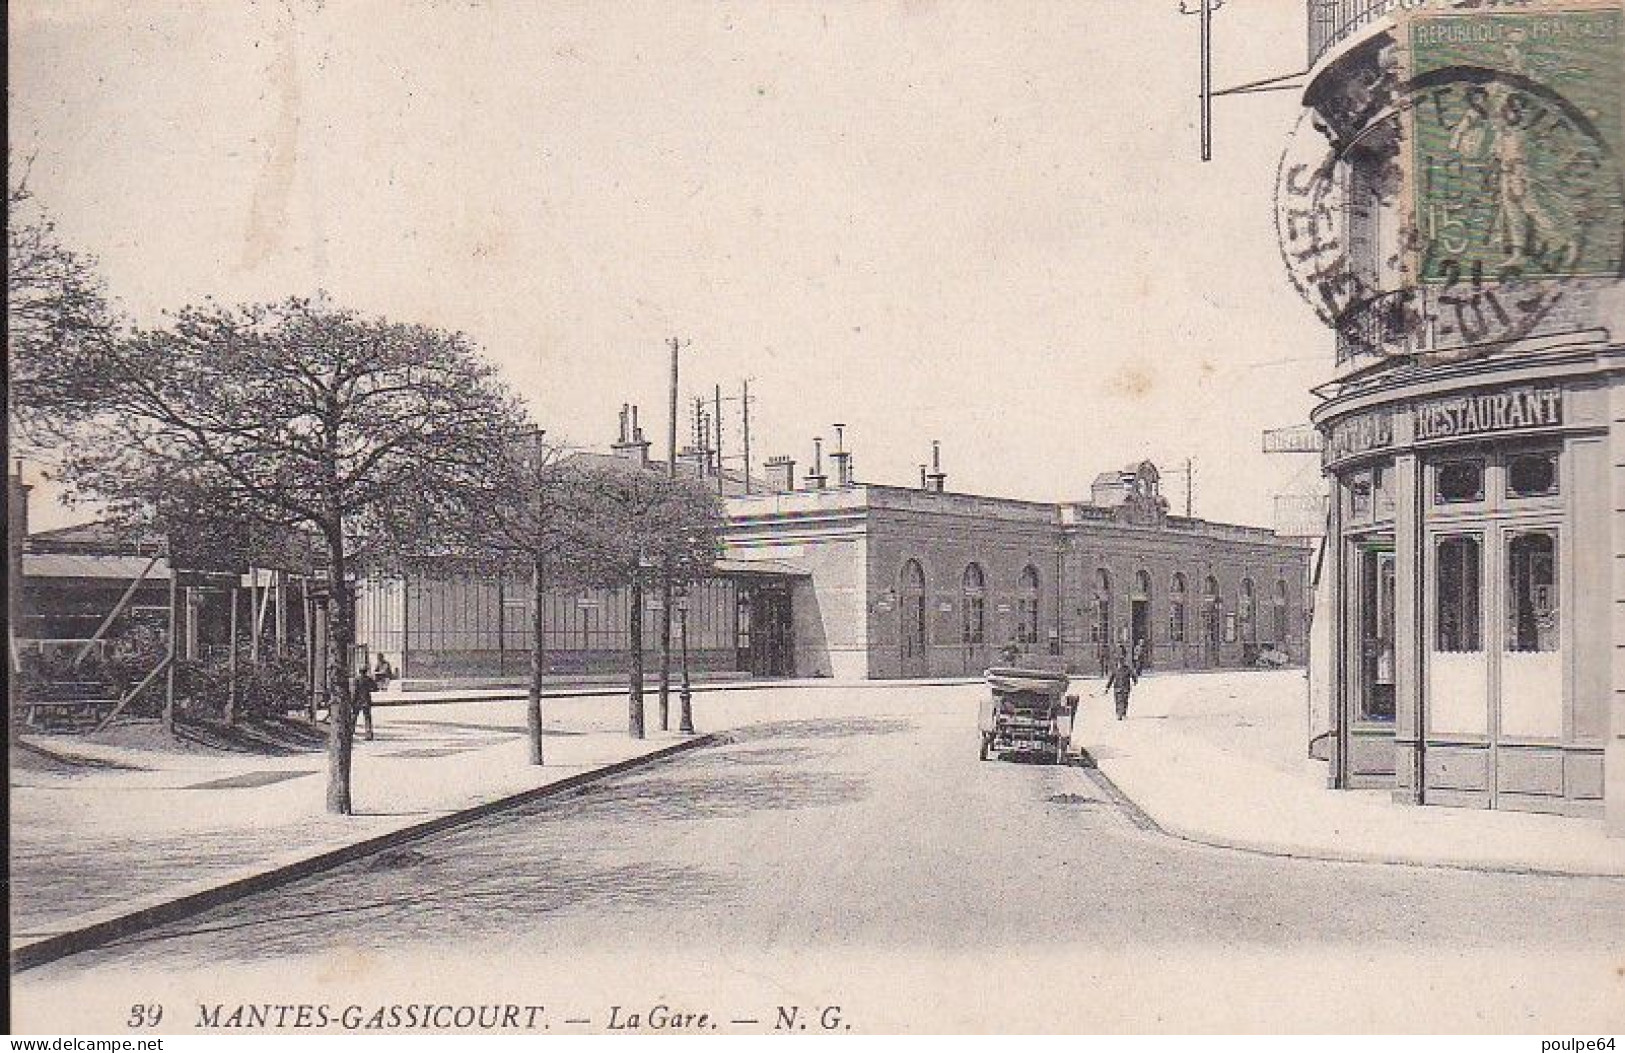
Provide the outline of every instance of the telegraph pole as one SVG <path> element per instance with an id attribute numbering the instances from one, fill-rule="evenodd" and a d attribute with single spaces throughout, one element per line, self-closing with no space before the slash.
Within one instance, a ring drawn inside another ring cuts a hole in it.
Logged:
<path id="1" fill-rule="evenodd" d="M 1212 88 L 1212 19 L 1214 14 L 1224 6 L 1226 0 L 1180 0 L 1178 11 L 1182 14 L 1199 16 L 1200 110 L 1200 156 L 1203 163 L 1212 159 L 1212 99 L 1226 96 L 1276 91 L 1301 91 L 1303 85 L 1299 82 L 1307 70 L 1267 77 L 1218 90 Z"/>
<path id="2" fill-rule="evenodd" d="M 1199 15 L 1200 58 L 1200 120 L 1201 160 L 1205 162 L 1211 160 L 1211 102 L 1213 95 L 1211 85 L 1211 26 L 1213 13 L 1223 6 L 1224 0 L 1196 0 L 1196 6 L 1190 6 L 1187 0 L 1181 0 L 1179 11 L 1183 14 Z"/>
<path id="3" fill-rule="evenodd" d="M 669 562 L 662 575 L 660 628 L 661 654 L 658 683 L 658 703 L 661 731 L 668 731 L 672 648 L 672 616 L 671 611 L 674 590 L 671 570 Z M 669 480 L 676 480 L 677 444 L 677 425 L 679 394 L 679 353 L 689 342 L 674 336 L 667 341 L 671 352 L 670 361 L 667 474 Z"/>
<path id="4" fill-rule="evenodd" d="M 748 495 L 752 493 L 751 474 L 750 428 L 750 409 L 749 378 L 742 380 L 742 432 L 744 467 L 744 493 Z"/>
<path id="5" fill-rule="evenodd" d="M 724 462 L 723 445 L 723 424 L 721 410 L 722 397 L 719 383 L 714 386 L 713 401 L 713 412 L 715 432 L 715 446 L 717 477 L 717 492 L 719 496 L 724 495 L 724 479 L 723 466 Z"/>
<path id="6" fill-rule="evenodd" d="M 679 398 L 679 351 L 689 343 L 674 336 L 668 342 L 671 351 L 670 366 L 668 440 L 668 478 L 675 479 L 676 475 L 678 402 Z"/>

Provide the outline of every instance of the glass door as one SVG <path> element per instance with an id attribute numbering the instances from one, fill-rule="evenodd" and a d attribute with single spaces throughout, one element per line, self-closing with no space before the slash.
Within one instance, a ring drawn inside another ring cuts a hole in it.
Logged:
<path id="1" fill-rule="evenodd" d="M 1501 536 L 1503 554 L 1500 561 L 1505 573 L 1502 608 L 1504 612 L 1499 653 L 1499 670 L 1497 738 L 1562 739 L 1562 655 L 1559 631 L 1559 537 L 1555 526 L 1505 528 Z"/>
<path id="2" fill-rule="evenodd" d="M 1486 523 L 1482 530 L 1441 533 L 1432 538 L 1425 710 L 1429 736 L 1485 743 L 1489 747 L 1488 786 L 1492 807 L 1497 789 L 1501 746 L 1559 743 L 1563 735 L 1563 656 L 1560 632 L 1560 538 L 1557 526 L 1539 522 Z"/>
<path id="3" fill-rule="evenodd" d="M 1489 731 L 1489 661 L 1484 639 L 1483 600 L 1484 535 L 1481 531 L 1440 534 L 1431 540 L 1431 575 L 1426 657 L 1426 721 L 1430 736 L 1486 736 Z"/>

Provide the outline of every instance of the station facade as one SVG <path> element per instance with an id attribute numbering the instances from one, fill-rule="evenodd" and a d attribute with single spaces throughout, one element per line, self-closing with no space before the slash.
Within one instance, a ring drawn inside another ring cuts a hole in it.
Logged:
<path id="1" fill-rule="evenodd" d="M 1143 463 L 1097 476 L 1088 500 L 1042 503 L 949 492 L 941 470 L 924 475 L 918 488 L 862 483 L 852 477 L 850 452 L 833 453 L 834 476 L 824 475 L 822 458 L 800 479 L 788 457 L 771 459 L 764 480 L 725 477 L 723 555 L 714 574 L 689 590 L 690 667 L 711 677 L 923 678 L 979 674 L 1013 644 L 1028 662 L 1085 673 L 1101 671 L 1114 646 L 1131 650 L 1143 668 L 1191 669 L 1301 663 L 1305 655 L 1307 547 L 1263 529 L 1169 515 L 1155 465 Z M 406 685 L 514 681 L 529 673 L 532 601 L 529 581 L 443 572 L 427 561 L 407 573 L 363 581 L 358 598 L 359 644 L 391 661 Z M 555 589 L 546 593 L 544 663 L 548 674 L 572 679 L 621 676 L 628 639 L 628 597 L 624 591 Z M 665 470 L 647 457 L 647 445 L 624 427 L 614 453 L 650 470 Z M 656 653 L 655 595 L 646 595 L 645 647 Z"/>
<path id="2" fill-rule="evenodd" d="M 744 563 L 763 558 L 807 572 L 791 584 L 797 673 L 883 679 L 974 675 L 991 665 L 1013 644 L 1027 661 L 1083 673 L 1100 672 L 1114 647 L 1125 647 L 1150 669 L 1238 668 L 1269 661 L 1292 664 L 1304 660 L 1306 547 L 1262 529 L 1168 515 L 1155 467 L 1147 462 L 1099 477 L 1089 500 L 1052 504 L 874 484 L 777 492 L 729 500 L 728 554 Z"/>
<path id="3" fill-rule="evenodd" d="M 1475 4 L 1342 4 L 1310 3 L 1311 67 L 1305 102 L 1329 144 L 1342 206 L 1344 259 L 1337 277 L 1337 363 L 1313 419 L 1324 438 L 1324 468 L 1333 490 L 1324 575 L 1330 671 L 1334 686 L 1330 779 L 1340 787 L 1389 787 L 1402 802 L 1604 816 L 1611 833 L 1625 834 L 1625 515 L 1625 302 L 1621 282 L 1625 216 L 1619 160 L 1625 132 L 1625 9 L 1617 2 L 1534 3 L 1496 12 Z"/>

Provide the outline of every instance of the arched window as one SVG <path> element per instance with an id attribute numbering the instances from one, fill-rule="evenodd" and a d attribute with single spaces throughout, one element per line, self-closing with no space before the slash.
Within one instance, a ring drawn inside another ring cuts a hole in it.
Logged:
<path id="1" fill-rule="evenodd" d="M 1274 642 L 1284 645 L 1287 641 L 1288 631 L 1288 614 L 1289 598 L 1287 582 L 1283 579 L 1278 579 L 1274 588 L 1274 601 L 1272 623 Z"/>
<path id="2" fill-rule="evenodd" d="M 971 563 L 965 569 L 962 581 L 963 595 L 962 616 L 962 642 L 968 645 L 984 643 L 985 639 L 985 577 L 978 563 Z"/>
<path id="3" fill-rule="evenodd" d="M 1017 638 L 1020 643 L 1028 645 L 1037 644 L 1039 636 L 1039 604 L 1040 584 L 1039 573 L 1035 567 L 1028 565 L 1022 572 L 1019 585 Z"/>
<path id="4" fill-rule="evenodd" d="M 1216 648 L 1222 643 L 1222 613 L 1217 579 L 1210 574 L 1204 581 L 1202 599 L 1202 609 L 1205 643 L 1209 648 Z"/>
<path id="5" fill-rule="evenodd" d="M 1257 643 L 1256 596 L 1254 582 L 1249 578 L 1243 578 L 1239 587 L 1238 617 L 1241 640 L 1246 643 Z"/>
<path id="6" fill-rule="evenodd" d="M 1150 600 L 1152 591 L 1152 578 L 1148 571 L 1141 569 L 1136 573 L 1135 584 L 1135 590 L 1133 598 L 1139 600 Z"/>
<path id="7" fill-rule="evenodd" d="M 1187 583 L 1185 576 L 1177 571 L 1171 579 L 1170 590 L 1169 623 L 1169 640 L 1175 643 L 1184 643 L 1186 638 L 1186 612 Z"/>
<path id="8" fill-rule="evenodd" d="M 904 563 L 900 575 L 900 610 L 902 634 L 902 649 L 905 657 L 917 657 L 924 654 L 926 642 L 926 610 L 925 577 L 922 567 L 916 560 L 910 559 Z"/>
<path id="9" fill-rule="evenodd" d="M 1109 645 L 1111 638 L 1111 575 L 1105 568 L 1097 568 L 1094 602 L 1094 615 L 1091 623 L 1090 634 L 1091 641 L 1103 645 Z"/>

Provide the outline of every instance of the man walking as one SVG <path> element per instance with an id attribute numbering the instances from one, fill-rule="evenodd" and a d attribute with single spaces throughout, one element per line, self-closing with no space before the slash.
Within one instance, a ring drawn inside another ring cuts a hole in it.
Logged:
<path id="1" fill-rule="evenodd" d="M 1116 716 L 1119 721 L 1126 719 L 1131 690 L 1138 677 L 1137 672 L 1125 646 L 1120 644 L 1105 683 L 1105 690 L 1114 693 Z"/>

